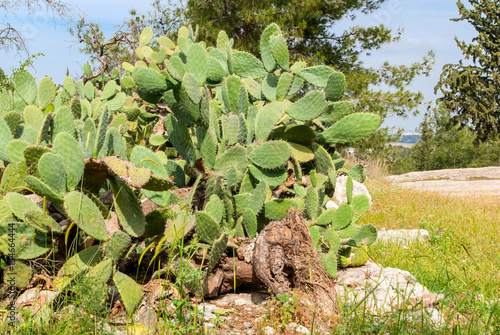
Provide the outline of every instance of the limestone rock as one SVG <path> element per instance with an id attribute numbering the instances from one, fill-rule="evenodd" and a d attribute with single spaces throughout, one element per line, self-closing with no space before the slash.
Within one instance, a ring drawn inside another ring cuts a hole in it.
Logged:
<path id="1" fill-rule="evenodd" d="M 413 307 L 422 302 L 424 308 L 433 306 L 437 301 L 442 299 L 443 296 L 431 292 L 417 281 L 409 272 L 394 268 L 384 268 L 372 262 L 367 262 L 364 266 L 344 269 L 338 271 L 337 290 L 340 298 L 344 304 L 350 304 L 354 305 L 362 303 L 368 312 L 372 314 L 379 315 L 403 308 Z"/>
<path id="2" fill-rule="evenodd" d="M 347 175 L 340 175 L 337 177 L 336 184 L 334 194 L 332 201 L 338 206 L 347 203 L 346 185 L 348 177 Z M 367 188 L 363 184 L 353 180 L 353 196 L 359 195 L 363 194 L 367 196 L 371 204 L 372 197 L 369 193 Z M 326 206 L 333 206 L 332 204 L 328 205 Z M 328 207 L 331 208 L 333 207 Z"/>

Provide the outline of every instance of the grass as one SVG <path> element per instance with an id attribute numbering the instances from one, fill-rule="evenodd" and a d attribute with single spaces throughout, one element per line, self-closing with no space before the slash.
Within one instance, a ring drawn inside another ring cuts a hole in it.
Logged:
<path id="1" fill-rule="evenodd" d="M 404 248 L 394 244 L 376 245 L 371 248 L 371 258 L 385 267 L 394 267 L 409 271 L 421 283 L 433 292 L 444 294 L 444 300 L 440 302 L 439 309 L 445 318 L 446 326 L 439 329 L 427 323 L 429 316 L 423 315 L 422 320 L 408 321 L 409 311 L 395 311 L 382 319 L 368 315 L 359 307 L 345 306 L 344 317 L 341 326 L 349 325 L 348 330 L 345 334 L 377 334 L 381 333 L 400 334 L 500 334 L 500 328 L 500 228 L 500 198 L 491 196 L 456 197 L 398 187 L 393 184 L 379 180 L 373 180 L 366 183 L 374 200 L 371 210 L 361 218 L 361 224 L 373 223 L 377 228 L 396 229 L 426 229 L 430 231 L 430 240 L 422 243 L 413 243 Z"/>

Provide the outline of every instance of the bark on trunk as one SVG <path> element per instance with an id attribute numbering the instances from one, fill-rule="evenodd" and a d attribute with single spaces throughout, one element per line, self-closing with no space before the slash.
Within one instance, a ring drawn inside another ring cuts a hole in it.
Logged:
<path id="1" fill-rule="evenodd" d="M 229 291 L 241 284 L 264 284 L 276 295 L 289 293 L 293 290 L 301 300 L 302 305 L 307 306 L 319 316 L 329 318 L 338 314 L 337 296 L 334 284 L 331 278 L 320 264 L 310 236 L 309 229 L 299 210 L 291 208 L 284 220 L 272 222 L 265 227 L 254 241 L 246 241 L 237 250 L 238 258 L 223 258 L 214 272 L 208 279 L 208 295 L 213 297 Z M 236 274 L 232 270 L 236 268 Z"/>

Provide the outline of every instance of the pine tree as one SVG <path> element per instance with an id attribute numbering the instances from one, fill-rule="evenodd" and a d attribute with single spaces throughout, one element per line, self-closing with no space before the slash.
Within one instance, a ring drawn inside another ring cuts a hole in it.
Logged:
<path id="1" fill-rule="evenodd" d="M 468 0 L 472 8 L 468 9 L 461 1 L 456 2 L 461 16 L 451 21 L 468 21 L 477 32 L 477 36 L 469 43 L 455 39 L 464 56 L 464 60 L 460 60 L 458 64 L 448 64 L 444 66 L 440 80 L 435 88 L 435 92 L 439 91 L 444 95 L 439 100 L 443 107 L 453 113 L 452 122 L 463 127 L 470 127 L 476 135 L 479 141 L 496 136 L 500 131 L 500 44 L 499 40 L 500 34 L 500 0 Z"/>

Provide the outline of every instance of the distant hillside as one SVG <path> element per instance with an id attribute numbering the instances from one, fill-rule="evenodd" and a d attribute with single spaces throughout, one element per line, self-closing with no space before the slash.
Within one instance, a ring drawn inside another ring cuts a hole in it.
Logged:
<path id="1" fill-rule="evenodd" d="M 400 143 L 407 143 L 412 144 L 416 143 L 421 140 L 420 135 L 413 133 L 411 134 L 403 134 L 399 142 Z"/>

